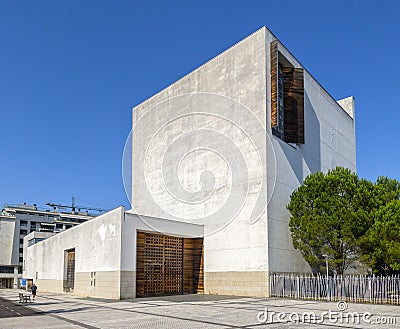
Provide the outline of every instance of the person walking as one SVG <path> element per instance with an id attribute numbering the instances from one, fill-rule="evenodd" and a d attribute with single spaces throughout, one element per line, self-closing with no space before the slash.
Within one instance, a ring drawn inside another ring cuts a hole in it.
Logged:
<path id="1" fill-rule="evenodd" d="M 33 300 L 35 299 L 37 291 L 37 286 L 34 284 L 32 284 L 31 289 Z"/>

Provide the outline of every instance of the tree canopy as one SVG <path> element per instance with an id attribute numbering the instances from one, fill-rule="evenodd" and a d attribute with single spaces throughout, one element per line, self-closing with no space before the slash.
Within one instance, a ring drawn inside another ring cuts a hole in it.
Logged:
<path id="1" fill-rule="evenodd" d="M 374 273 L 388 275 L 400 272 L 400 183 L 396 180 L 385 177 L 379 177 L 375 185 L 375 207 L 370 215 L 373 220 L 372 224 L 365 234 L 359 240 L 361 260 L 365 262 L 371 269 Z"/>
<path id="2" fill-rule="evenodd" d="M 376 273 L 390 273 L 400 270 L 400 199 L 400 183 L 395 180 L 380 176 L 375 184 L 359 177 L 348 169 L 338 167 L 325 173 L 319 172 L 309 175 L 301 186 L 292 193 L 290 201 L 287 207 L 291 215 L 289 226 L 291 231 L 294 247 L 298 249 L 315 272 L 322 272 L 325 268 L 325 259 L 328 258 L 330 269 L 335 270 L 337 274 L 341 274 L 355 264 L 363 262 Z"/>

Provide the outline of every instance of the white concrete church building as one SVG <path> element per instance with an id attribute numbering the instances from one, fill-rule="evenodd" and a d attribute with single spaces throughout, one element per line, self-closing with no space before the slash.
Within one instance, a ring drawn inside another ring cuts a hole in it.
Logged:
<path id="1" fill-rule="evenodd" d="M 290 216 L 286 208 L 291 194 L 310 173 L 342 166 L 356 171 L 354 104 L 353 97 L 337 101 L 325 90 L 267 28 L 263 27 L 139 105 L 133 109 L 131 211 L 121 207 L 29 247 L 25 256 L 24 278 L 36 281 L 40 291 L 63 292 L 84 296 L 118 299 L 188 293 L 200 293 L 267 297 L 269 293 L 269 275 L 278 272 L 310 272 L 310 268 L 292 244 L 288 224 Z"/>

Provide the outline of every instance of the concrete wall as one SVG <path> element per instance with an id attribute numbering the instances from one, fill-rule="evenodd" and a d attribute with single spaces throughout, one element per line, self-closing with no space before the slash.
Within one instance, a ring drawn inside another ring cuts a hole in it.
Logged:
<path id="1" fill-rule="evenodd" d="M 337 102 L 353 119 L 354 121 L 355 117 L 355 100 L 353 96 L 352 96 L 345 98 L 337 101 Z"/>
<path id="2" fill-rule="evenodd" d="M 268 168 L 276 167 L 276 176 L 268 175 L 268 188 L 273 194 L 268 206 L 268 227 L 269 271 L 274 272 L 307 272 L 311 270 L 308 265 L 303 259 L 299 252 L 293 248 L 288 224 L 290 215 L 286 208 L 293 190 L 297 188 L 310 173 L 318 171 L 325 171 L 340 166 L 356 171 L 356 158 L 355 129 L 353 117 L 354 111 L 345 111 L 318 83 L 305 69 L 304 81 L 305 95 L 305 144 L 301 145 L 288 144 L 272 135 L 269 121 L 267 126 L 269 138 L 272 140 L 273 150 L 268 150 L 269 154 L 274 151 L 275 159 L 268 157 Z M 275 39 L 269 31 L 266 35 L 267 61 L 267 75 L 268 85 L 270 85 L 270 59 L 269 52 L 270 42 Z M 283 45 L 279 44 L 277 49 L 296 67 L 303 67 Z M 270 87 L 268 87 L 267 107 L 269 120 L 271 111 Z"/>
<path id="3" fill-rule="evenodd" d="M 239 278 L 242 272 L 247 272 L 249 290 L 241 293 L 246 294 L 261 288 L 252 284 L 253 277 L 262 276 L 262 285 L 268 285 L 268 272 L 308 272 L 310 268 L 299 252 L 293 248 L 288 223 L 290 217 L 286 208 L 291 192 L 300 185 L 308 174 L 341 166 L 355 170 L 354 106 L 347 101 L 341 103 L 345 110 L 330 96 L 306 70 L 304 75 L 305 97 L 305 145 L 294 145 L 285 143 L 272 135 L 270 125 L 271 102 L 270 59 L 270 42 L 276 38 L 265 27 L 253 34 L 147 100 L 133 109 L 133 167 L 132 176 L 133 206 L 136 212 L 151 216 L 191 222 L 207 216 L 207 205 L 201 210 L 193 206 L 197 192 L 203 192 L 202 171 L 208 169 L 216 175 L 215 180 L 224 182 L 215 189 L 213 206 L 222 206 L 227 199 L 225 194 L 243 187 L 243 180 L 238 185 L 229 181 L 229 174 L 211 153 L 201 152 L 196 154 L 188 161 L 179 157 L 181 148 L 185 145 L 194 149 L 201 147 L 203 142 L 214 149 L 216 143 L 213 139 L 206 140 L 198 133 L 194 143 L 187 138 L 176 147 L 179 132 L 188 136 L 190 131 L 200 131 L 205 126 L 218 131 L 224 131 L 239 149 L 247 146 L 238 142 L 229 133 L 234 127 L 213 117 L 210 124 L 205 117 L 194 116 L 180 124 L 178 118 L 183 112 L 179 106 L 174 107 L 180 95 L 200 93 L 215 93 L 235 100 L 246 107 L 263 123 L 268 139 L 262 146 L 266 151 L 266 165 L 262 167 L 263 173 L 259 176 L 256 161 L 246 168 L 239 166 L 238 170 L 250 172 L 251 177 L 248 181 L 252 191 L 260 192 L 254 183 L 259 178 L 266 184 L 265 201 L 268 206 L 261 219 L 254 224 L 248 223 L 256 200 L 250 198 L 233 221 L 215 233 L 207 235 L 227 218 L 216 218 L 214 223 L 205 221 L 205 255 L 206 291 L 218 293 L 236 291 L 241 284 L 229 284 Z M 172 189 L 164 190 L 173 175 L 177 176 L 182 187 L 193 193 L 184 201 L 175 195 Z M 277 50 L 296 67 L 303 67 L 283 45 L 279 44 Z M 177 104 L 183 107 L 204 111 L 193 96 L 187 104 Z M 147 113 L 154 113 L 153 120 L 148 120 L 144 126 L 139 125 Z M 159 143 L 148 142 L 148 134 L 152 137 L 162 134 Z M 178 111 L 173 119 L 167 122 L 164 117 L 174 110 Z M 235 151 L 227 142 L 223 154 Z M 232 111 L 232 121 L 241 116 L 240 111 Z M 144 165 L 140 165 L 147 155 L 150 160 Z M 176 157 L 165 155 L 168 151 L 177 155 Z M 174 168 L 174 162 L 179 163 L 180 168 Z M 226 114 L 219 106 L 220 115 Z M 157 162 L 163 162 L 163 166 L 157 166 Z M 196 180 L 202 182 L 196 185 Z"/>
<path id="4" fill-rule="evenodd" d="M 259 291 L 261 296 L 265 294 L 255 282 L 253 273 L 259 272 L 263 287 L 267 284 L 268 258 L 266 209 L 254 223 L 249 222 L 259 197 L 264 208 L 266 204 L 266 193 L 260 186 L 266 187 L 266 169 L 260 162 L 265 162 L 266 78 L 265 28 L 262 28 L 133 109 L 133 139 L 132 203 L 135 212 L 150 216 L 205 225 L 205 288 L 206 292 L 224 293 L 232 290 L 232 282 L 243 273 L 248 289 L 244 293 Z M 209 135 L 202 129 L 209 129 L 226 137 L 230 142 L 219 142 L 219 134 Z M 255 141 L 257 132 L 262 135 L 256 150 L 249 140 Z M 180 181 L 167 190 L 164 186 L 175 179 Z M 255 118 L 253 126 L 246 118 L 248 111 Z M 200 194 L 204 197 L 204 203 L 196 203 Z M 147 119 L 146 125 L 141 125 L 147 114 L 154 119 Z M 205 179 L 211 174 L 215 182 Z M 143 165 L 143 160 L 146 156 L 150 159 Z M 234 201 L 228 206 L 231 195 Z M 244 198 L 240 193 L 248 192 Z M 228 110 L 223 105 L 225 99 Z M 243 162 L 240 158 L 240 154 L 245 158 Z M 181 193 L 180 187 L 187 191 Z M 235 152 L 241 153 L 235 158 Z M 190 95 L 188 100 L 183 95 Z M 194 152 L 188 152 L 191 147 Z M 219 280 L 212 277 L 225 279 Z"/>
<path id="5" fill-rule="evenodd" d="M 73 293 L 77 295 L 116 299 L 120 299 L 121 239 L 121 223 L 125 208 L 120 207 L 94 219 L 63 232 L 27 248 L 25 278 L 34 280 L 38 286 L 39 291 L 63 292 L 63 282 L 65 274 L 64 252 L 69 249 L 75 248 L 75 285 Z"/>
<path id="6" fill-rule="evenodd" d="M 29 245 L 30 240 L 35 239 L 41 239 L 43 240 L 48 238 L 56 234 L 57 233 L 51 232 L 43 232 L 33 231 L 27 235 L 23 238 L 23 274 L 26 270 L 26 265 L 27 249 Z"/>

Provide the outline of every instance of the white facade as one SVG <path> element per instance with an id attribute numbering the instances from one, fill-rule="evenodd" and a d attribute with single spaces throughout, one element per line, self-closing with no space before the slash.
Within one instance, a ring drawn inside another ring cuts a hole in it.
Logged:
<path id="1" fill-rule="evenodd" d="M 255 296 L 268 296 L 269 276 L 271 272 L 307 272 L 311 269 L 292 244 L 288 224 L 290 216 L 286 208 L 290 195 L 310 173 L 343 166 L 355 171 L 356 167 L 354 116 L 354 98 L 336 102 L 305 69 L 304 71 L 304 144 L 289 144 L 274 136 L 271 129 L 271 70 L 270 43 L 277 38 L 268 30 L 262 28 L 133 109 L 132 154 L 132 212 L 124 212 L 124 208 L 118 208 L 91 221 L 28 248 L 26 277 L 36 277 L 38 285 L 61 293 L 65 274 L 64 252 L 74 247 L 76 260 L 76 283 L 74 293 L 86 296 L 114 298 L 135 297 L 136 249 L 136 235 L 138 230 L 154 232 L 183 237 L 204 236 L 204 292 L 209 293 Z M 284 46 L 278 42 L 278 52 L 295 68 L 303 67 Z"/>
<path id="2" fill-rule="evenodd" d="M 287 144 L 273 135 L 271 129 L 271 70 L 270 43 L 277 38 L 267 28 L 262 28 L 139 105 L 133 109 L 133 139 L 132 205 L 136 212 L 151 216 L 204 224 L 206 234 L 222 227 L 217 233 L 206 235 L 204 243 L 205 261 L 204 265 L 206 293 L 235 293 L 231 282 L 236 280 L 238 275 L 246 275 L 250 279 L 256 275 L 259 284 L 239 293 L 245 294 L 268 285 L 269 272 L 307 272 L 311 269 L 292 244 L 288 224 L 290 217 L 286 207 L 293 190 L 297 188 L 308 174 L 343 166 L 355 171 L 356 167 L 354 115 L 354 102 L 340 106 L 308 72 L 304 69 L 304 118 L 305 144 Z M 213 210 L 223 208 L 230 194 L 240 194 L 245 185 L 248 193 L 246 199 L 236 198 L 239 211 L 234 217 L 227 211 L 218 212 L 211 222 L 206 218 Z M 235 121 L 254 141 L 260 137 L 255 130 L 265 129 L 265 140 L 257 143 L 256 153 L 231 121 Z M 284 46 L 278 42 L 278 50 L 295 69 L 303 67 Z M 207 139 L 204 128 L 219 132 L 234 144 L 220 143 L 211 137 Z M 259 197 L 265 203 L 265 211 L 254 224 L 250 222 Z M 235 167 L 240 161 L 232 156 L 236 149 L 245 155 L 245 166 Z M 236 171 L 247 171 L 248 179 L 228 180 Z M 214 175 L 215 184 L 208 184 L 207 179 L 202 180 L 202 174 L 208 170 Z M 200 206 L 196 202 L 200 193 L 211 197 Z M 251 112 L 255 118 L 253 126 L 248 124 L 246 111 Z M 181 184 L 171 184 L 175 177 Z M 226 108 L 220 98 L 226 99 Z M 180 189 L 185 189 L 189 192 L 185 194 Z M 189 149 L 200 150 L 189 153 Z M 257 162 L 258 155 L 262 163 Z"/>

